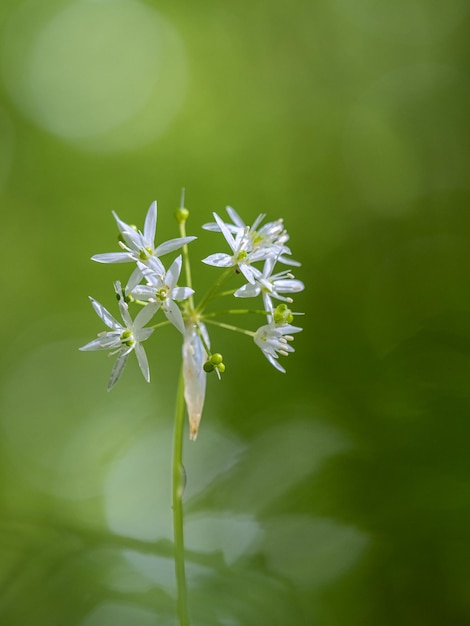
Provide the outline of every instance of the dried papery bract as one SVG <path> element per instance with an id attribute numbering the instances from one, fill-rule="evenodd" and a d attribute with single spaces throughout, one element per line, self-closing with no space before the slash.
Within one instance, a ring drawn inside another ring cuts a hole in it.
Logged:
<path id="1" fill-rule="evenodd" d="M 203 366 L 208 356 L 201 337 L 201 333 L 208 348 L 209 346 L 209 339 L 205 325 L 200 322 L 197 325 L 192 322 L 187 322 L 185 326 L 185 332 L 183 346 L 183 366 L 184 388 L 184 395 L 188 413 L 190 428 L 190 439 L 194 441 L 197 437 L 199 425 L 204 404 L 206 387 L 206 373 L 203 368 Z"/>

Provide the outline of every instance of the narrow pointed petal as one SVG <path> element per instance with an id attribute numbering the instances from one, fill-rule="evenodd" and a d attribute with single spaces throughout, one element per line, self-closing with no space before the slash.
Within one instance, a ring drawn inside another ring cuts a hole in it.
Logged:
<path id="1" fill-rule="evenodd" d="M 110 347 L 111 346 L 104 345 L 102 338 L 97 338 L 83 346 L 78 349 L 81 351 L 87 351 L 100 350 L 109 349 Z"/>
<path id="2" fill-rule="evenodd" d="M 116 383 L 120 377 L 124 369 L 127 362 L 128 357 L 128 353 L 121 352 L 114 364 L 108 384 L 107 388 L 109 392 Z"/>
<path id="3" fill-rule="evenodd" d="M 255 284 L 255 277 L 260 274 L 259 270 L 257 270 L 254 268 L 245 264 L 239 264 L 239 269 L 248 282 L 252 284 Z"/>
<path id="4" fill-rule="evenodd" d="M 176 286 L 181 272 L 182 262 L 182 257 L 180 254 L 171 265 L 168 270 L 166 274 L 165 281 L 166 285 L 172 289 Z"/>
<path id="5" fill-rule="evenodd" d="M 229 267 L 233 265 L 233 260 L 231 256 L 227 254 L 223 253 L 216 253 L 210 255 L 204 259 L 202 259 L 202 262 L 209 265 L 220 267 Z"/>
<path id="6" fill-rule="evenodd" d="M 132 273 L 126 285 L 125 290 L 126 295 L 127 295 L 139 284 L 143 277 L 142 271 L 141 271 L 140 267 L 137 267 Z"/>
<path id="7" fill-rule="evenodd" d="M 147 356 L 145 351 L 141 344 L 137 343 L 135 347 L 135 351 L 138 363 L 141 371 L 146 381 L 150 383 L 150 374 Z"/>
<path id="8" fill-rule="evenodd" d="M 131 316 L 129 312 L 128 305 L 121 299 L 118 303 L 121 315 L 122 318 L 127 328 L 127 329 L 131 329 L 133 324 Z"/>
<path id="9" fill-rule="evenodd" d="M 185 237 L 177 238 L 169 240 L 158 246 L 155 250 L 155 255 L 158 256 L 167 254 L 181 248 L 184 245 L 193 241 L 198 237 L 191 236 L 189 237 Z"/>
<path id="10" fill-rule="evenodd" d="M 259 225 L 263 220 L 266 216 L 266 214 L 260 214 L 255 220 L 251 226 L 250 229 L 252 231 L 256 231 L 256 230 Z"/>
<path id="11" fill-rule="evenodd" d="M 171 299 L 176 301 L 180 301 L 185 300 L 195 293 L 195 292 L 192 288 L 186 287 L 175 287 L 171 292 Z"/>
<path id="12" fill-rule="evenodd" d="M 259 284 L 251 284 L 249 283 L 244 285 L 240 288 L 235 291 L 234 296 L 240 298 L 255 297 L 259 295 L 261 290 Z"/>
<path id="13" fill-rule="evenodd" d="M 158 310 L 160 306 L 160 302 L 151 302 L 145 306 L 142 310 L 140 310 L 136 317 L 134 321 L 134 326 L 137 330 L 141 329 L 148 323 Z"/>
<path id="14" fill-rule="evenodd" d="M 300 267 L 301 263 L 283 255 L 281 255 L 278 259 L 279 262 L 289 266 Z"/>
<path id="15" fill-rule="evenodd" d="M 144 232 L 143 232 L 145 240 L 153 246 L 155 238 L 156 231 L 157 217 L 157 203 L 155 200 L 150 206 L 147 213 L 145 220 L 144 227 Z"/>
<path id="16" fill-rule="evenodd" d="M 230 247 L 233 252 L 235 251 L 235 244 L 234 239 L 232 235 L 225 224 L 219 216 L 215 213 L 213 213 L 215 219 L 223 235 Z"/>
<path id="17" fill-rule="evenodd" d="M 103 253 L 97 254 L 91 257 L 91 260 L 102 263 L 124 263 L 129 262 L 133 260 L 131 254 L 127 252 L 116 252 L 114 253 Z"/>
<path id="18" fill-rule="evenodd" d="M 239 228 L 240 228 L 244 229 L 246 225 L 237 212 L 230 206 L 226 206 L 226 211 L 233 223 Z"/>
<path id="19" fill-rule="evenodd" d="M 162 306 L 164 312 L 168 320 L 184 335 L 185 329 L 183 318 L 181 311 L 176 303 L 168 299 Z"/>
<path id="20" fill-rule="evenodd" d="M 295 279 L 283 279 L 275 281 L 275 288 L 277 292 L 284 293 L 296 293 L 300 292 L 304 289 L 304 285 L 302 281 Z"/>
<path id="21" fill-rule="evenodd" d="M 90 298 L 91 303 L 95 311 L 102 320 L 109 328 L 114 329 L 122 328 L 122 325 L 110 314 L 108 310 L 97 301 L 91 297 Z"/>
<path id="22" fill-rule="evenodd" d="M 266 357 L 271 364 L 279 371 L 283 373 L 286 373 L 286 371 L 284 367 L 279 363 L 278 359 L 271 356 L 272 355 L 265 354 Z"/>

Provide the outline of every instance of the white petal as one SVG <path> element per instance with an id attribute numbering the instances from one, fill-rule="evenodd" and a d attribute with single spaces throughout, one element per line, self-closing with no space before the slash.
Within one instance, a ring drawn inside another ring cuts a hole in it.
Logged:
<path id="1" fill-rule="evenodd" d="M 128 245 L 135 250 L 138 250 L 144 247 L 142 239 L 142 235 L 135 230 L 132 226 L 122 221 L 113 210 L 113 215 L 116 221 L 119 230 L 123 238 Z"/>
<path id="2" fill-rule="evenodd" d="M 275 280 L 274 285 L 277 292 L 284 293 L 296 293 L 301 291 L 304 289 L 304 285 L 301 280 L 293 279 L 282 279 L 280 280 Z"/>
<path id="3" fill-rule="evenodd" d="M 255 220 L 251 226 L 250 229 L 252 232 L 256 230 L 259 225 L 263 220 L 266 216 L 266 214 L 260 214 Z"/>
<path id="4" fill-rule="evenodd" d="M 281 255 L 278 259 L 279 262 L 290 266 L 300 267 L 301 263 L 283 255 Z"/>
<path id="5" fill-rule="evenodd" d="M 156 290 L 155 286 L 151 285 L 138 285 L 129 293 L 134 299 L 147 301 L 155 299 L 155 294 Z"/>
<path id="6" fill-rule="evenodd" d="M 177 304 L 168 299 L 163 305 L 163 310 L 168 320 L 184 335 L 185 329 L 183 318 L 182 314 Z"/>
<path id="7" fill-rule="evenodd" d="M 103 253 L 97 254 L 91 257 L 91 261 L 92 260 L 102 263 L 124 263 L 128 262 L 133 261 L 132 257 L 129 253 L 125 252 L 116 252 L 114 253 Z"/>
<path id="8" fill-rule="evenodd" d="M 113 329 L 122 329 L 122 325 L 110 314 L 108 310 L 97 301 L 94 298 L 90 297 L 90 300 L 95 311 L 102 320 L 109 328 Z"/>
<path id="9" fill-rule="evenodd" d="M 138 260 L 137 264 L 145 279 L 152 283 L 152 284 L 156 284 L 155 279 L 158 279 L 160 285 L 162 278 L 166 272 L 165 267 L 157 256 L 153 256 L 148 258 L 145 262 L 139 261 Z"/>
<path id="10" fill-rule="evenodd" d="M 172 289 L 176 286 L 180 275 L 182 264 L 182 257 L 180 254 L 171 265 L 168 270 L 165 277 L 165 281 L 166 285 Z"/>
<path id="11" fill-rule="evenodd" d="M 233 223 L 239 228 L 244 229 L 246 225 L 235 210 L 231 207 L 230 206 L 226 206 L 226 211 Z"/>
<path id="12" fill-rule="evenodd" d="M 159 302 L 151 302 L 145 306 L 142 310 L 140 310 L 135 319 L 133 325 L 136 331 L 142 329 L 155 314 L 159 308 L 161 303 Z"/>
<path id="13" fill-rule="evenodd" d="M 128 305 L 121 299 L 118 303 L 121 315 L 122 318 L 128 330 L 132 329 L 132 324 L 133 324 L 131 316 L 129 312 Z"/>
<path id="14" fill-rule="evenodd" d="M 278 370 L 283 373 L 286 373 L 286 371 L 284 367 L 280 365 L 279 361 L 275 358 L 274 358 L 270 355 L 263 352 L 270 363 Z"/>
<path id="15" fill-rule="evenodd" d="M 112 346 L 108 344 L 107 346 L 105 337 L 100 337 L 95 339 L 83 346 L 78 349 L 81 351 L 86 351 L 99 350 L 110 349 Z M 118 343 L 120 344 L 120 340 Z"/>
<path id="16" fill-rule="evenodd" d="M 250 297 L 254 297 L 258 296 L 261 290 L 259 284 L 251 284 L 249 283 L 244 285 L 236 291 L 235 290 L 234 296 L 236 297 L 245 298 Z"/>
<path id="17" fill-rule="evenodd" d="M 244 264 L 239 264 L 239 268 L 241 272 L 244 276 L 251 284 L 255 284 L 255 276 L 259 276 L 260 272 L 254 268 L 248 265 Z"/>
<path id="18" fill-rule="evenodd" d="M 155 238 L 157 219 L 157 203 L 155 200 L 150 206 L 147 213 L 145 220 L 144 227 L 144 237 L 147 243 L 153 248 Z"/>
<path id="19" fill-rule="evenodd" d="M 185 237 L 173 239 L 169 240 L 158 246 L 155 250 L 155 255 L 158 256 L 167 254 L 182 247 L 187 244 L 195 240 L 198 237 L 191 236 L 189 237 Z"/>
<path id="20" fill-rule="evenodd" d="M 221 267 L 229 267 L 234 265 L 233 259 L 230 255 L 223 253 L 216 253 L 209 256 L 202 260 L 203 263 L 214 266 Z"/>
<path id="21" fill-rule="evenodd" d="M 109 392 L 116 383 L 121 375 L 125 367 L 129 353 L 121 352 L 116 361 L 113 367 L 107 388 Z"/>
<path id="22" fill-rule="evenodd" d="M 125 289 L 125 293 L 128 294 L 139 284 L 143 277 L 142 271 L 138 266 L 132 273 L 128 281 Z"/>
<path id="23" fill-rule="evenodd" d="M 150 383 L 150 374 L 148 362 L 146 354 L 144 349 L 140 343 L 135 343 L 135 351 L 139 366 L 146 381 Z"/>
<path id="24" fill-rule="evenodd" d="M 195 293 L 196 292 L 192 289 L 188 287 L 177 287 L 171 290 L 171 299 L 177 301 L 185 300 Z"/>
<path id="25" fill-rule="evenodd" d="M 232 235 L 225 224 L 219 216 L 215 213 L 213 213 L 215 219 L 224 237 L 232 250 L 233 251 L 235 251 L 235 243 L 234 239 Z"/>

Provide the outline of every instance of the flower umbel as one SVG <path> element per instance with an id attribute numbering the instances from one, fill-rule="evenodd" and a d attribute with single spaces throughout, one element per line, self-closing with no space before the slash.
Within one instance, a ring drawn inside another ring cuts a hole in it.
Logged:
<path id="1" fill-rule="evenodd" d="M 155 240 L 157 220 L 157 204 L 155 200 L 150 206 L 146 215 L 143 233 L 132 226 L 122 221 L 114 211 L 113 212 L 120 234 L 119 244 L 124 252 L 104 253 L 93 255 L 92 260 L 103 263 L 119 263 L 134 262 L 146 265 L 152 258 L 160 273 L 164 274 L 165 270 L 159 258 L 182 247 L 197 238 L 195 236 L 172 239 L 155 247 Z M 126 293 L 131 291 L 142 279 L 142 273 L 141 266 L 138 266 L 130 277 L 126 287 Z"/>
<path id="2" fill-rule="evenodd" d="M 139 366 L 146 381 L 150 382 L 150 375 L 147 357 L 144 349 L 141 344 L 152 334 L 154 329 L 144 327 L 157 311 L 157 303 L 151 303 L 139 312 L 133 321 L 128 310 L 128 306 L 124 300 L 120 283 L 116 281 L 115 290 L 119 299 L 119 308 L 124 324 L 119 323 L 104 306 L 90 296 L 90 300 L 95 311 L 110 330 L 99 333 L 97 338 L 80 348 L 81 351 L 102 350 L 111 350 L 110 355 L 118 354 L 108 384 L 108 391 L 113 387 L 121 375 L 130 353 L 135 351 Z"/>

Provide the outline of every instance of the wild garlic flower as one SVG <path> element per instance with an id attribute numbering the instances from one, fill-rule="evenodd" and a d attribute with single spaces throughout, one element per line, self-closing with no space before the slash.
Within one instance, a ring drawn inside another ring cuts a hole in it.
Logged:
<path id="1" fill-rule="evenodd" d="M 276 246 L 270 245 L 259 245 L 253 246 L 252 242 L 249 236 L 249 228 L 247 227 L 244 231 L 238 230 L 234 237 L 227 226 L 215 212 L 214 217 L 219 228 L 230 247 L 232 251 L 232 255 L 224 253 L 217 253 L 210 255 L 203 260 L 204 263 L 219 267 L 237 267 L 250 284 L 254 284 L 256 277 L 261 274 L 260 270 L 252 265 L 254 263 L 258 261 L 262 261 L 274 255 L 278 257 L 280 249 Z M 288 251 L 286 247 L 281 247 L 281 251 Z"/>
<path id="2" fill-rule="evenodd" d="M 193 294 L 194 290 L 188 287 L 176 287 L 181 272 L 182 264 L 182 257 L 178 256 L 167 271 L 160 272 L 160 263 L 155 260 L 155 258 L 151 258 L 147 261 L 147 265 L 138 262 L 138 265 L 147 283 L 146 285 L 137 285 L 131 292 L 132 297 L 136 299 L 156 303 L 157 309 L 161 307 L 167 318 L 182 334 L 186 333 L 182 314 L 180 309 L 176 302 L 185 300 Z"/>
<path id="3" fill-rule="evenodd" d="M 146 265 L 151 258 L 163 275 L 165 271 L 159 257 L 181 248 L 186 244 L 196 239 L 195 236 L 175 238 L 161 244 L 155 248 L 155 240 L 157 220 L 157 204 L 155 200 L 150 206 L 146 215 L 143 233 L 132 226 L 122 221 L 114 211 L 113 212 L 121 237 L 119 244 L 123 251 L 119 252 L 95 254 L 91 259 L 101 263 L 119 263 L 134 262 Z M 138 266 L 130 277 L 126 287 L 126 293 L 130 292 L 142 279 L 142 268 Z"/>
<path id="4" fill-rule="evenodd" d="M 225 226 L 229 232 L 237 236 L 243 236 L 246 241 L 246 246 L 251 250 L 262 248 L 271 248 L 273 254 L 277 255 L 279 262 L 290 265 L 299 266 L 299 263 L 285 256 L 285 254 L 291 254 L 290 250 L 285 245 L 289 238 L 282 219 L 267 223 L 259 228 L 258 227 L 265 217 L 265 214 L 260 214 L 256 219 L 251 226 L 247 226 L 237 212 L 231 207 L 227 205 L 226 210 L 233 224 L 224 222 Z M 216 222 L 204 224 L 203 229 L 210 231 L 221 232 L 221 228 L 219 223 L 216 219 Z"/>
<path id="5" fill-rule="evenodd" d="M 120 282 L 115 282 L 115 290 L 119 299 L 119 308 L 124 325 L 117 321 L 104 306 L 90 296 L 90 300 L 95 311 L 110 330 L 99 333 L 97 338 L 80 348 L 81 351 L 102 350 L 111 350 L 110 355 L 118 354 L 108 384 L 108 391 L 115 385 L 123 371 L 130 353 L 134 350 L 139 366 L 146 381 L 150 381 L 149 365 L 145 351 L 141 344 L 153 333 L 154 329 L 144 327 L 154 315 L 158 308 L 155 302 L 145 306 L 137 315 L 133 321 L 123 297 Z"/>
<path id="6" fill-rule="evenodd" d="M 293 341 L 292 334 L 302 331 L 302 328 L 296 327 L 289 324 L 278 325 L 272 322 L 259 328 L 254 335 L 254 340 L 270 363 L 277 369 L 283 373 L 287 371 L 278 363 L 279 355 L 286 356 L 290 353 L 295 351 L 293 347 L 287 343 Z"/>
<path id="7" fill-rule="evenodd" d="M 189 418 L 190 430 L 190 440 L 196 440 L 205 399 L 206 385 L 206 372 L 203 367 L 208 357 L 204 344 L 209 348 L 210 346 L 209 337 L 205 325 L 201 322 L 195 323 L 191 321 L 187 321 L 185 328 L 183 347 L 183 363 L 184 395 Z"/>
<path id="8" fill-rule="evenodd" d="M 276 258 L 270 257 L 265 262 L 262 274 L 255 277 L 255 284 L 248 283 L 235 291 L 234 296 L 241 298 L 255 297 L 261 294 L 262 295 L 264 307 L 267 312 L 272 312 L 273 309 L 272 298 L 289 303 L 293 302 L 292 298 L 282 294 L 297 293 L 304 289 L 304 285 L 301 280 L 296 280 L 289 270 L 285 270 L 275 274 L 272 273 L 276 262 Z"/>

